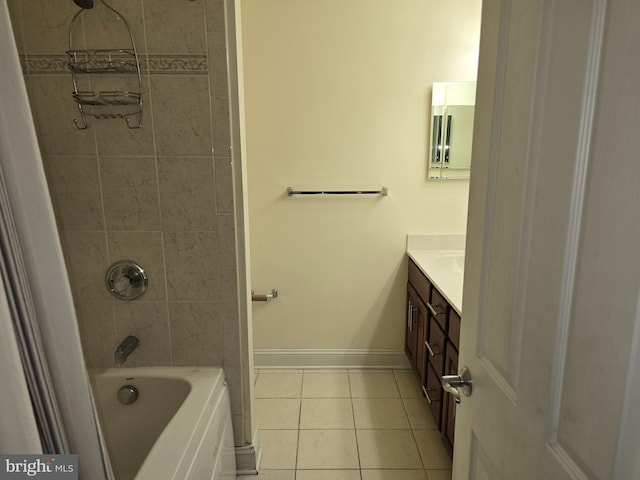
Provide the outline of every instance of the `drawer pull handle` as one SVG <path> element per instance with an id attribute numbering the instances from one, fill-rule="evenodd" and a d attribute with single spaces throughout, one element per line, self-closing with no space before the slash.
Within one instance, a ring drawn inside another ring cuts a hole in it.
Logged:
<path id="1" fill-rule="evenodd" d="M 441 352 L 434 352 L 433 348 L 434 348 L 438 346 L 437 344 L 431 345 L 426 341 L 425 340 L 425 345 L 429 353 L 432 357 L 435 357 L 437 355 L 441 355 Z"/>
<path id="2" fill-rule="evenodd" d="M 436 311 L 436 307 L 439 308 L 443 308 L 439 306 L 437 306 L 435 307 L 431 305 L 432 304 L 428 302 L 426 305 L 428 309 L 429 309 L 431 314 L 434 318 L 438 316 L 440 313 L 444 313 L 444 310 L 440 312 Z"/>
<path id="3" fill-rule="evenodd" d="M 423 386 L 422 385 L 422 389 L 425 396 L 429 405 L 432 405 L 433 403 L 432 399 L 429 397 L 427 389 Z"/>
<path id="4" fill-rule="evenodd" d="M 414 307 L 411 301 L 409 299 L 408 304 L 407 327 L 410 331 L 412 331 L 413 323 L 413 311 Z"/>

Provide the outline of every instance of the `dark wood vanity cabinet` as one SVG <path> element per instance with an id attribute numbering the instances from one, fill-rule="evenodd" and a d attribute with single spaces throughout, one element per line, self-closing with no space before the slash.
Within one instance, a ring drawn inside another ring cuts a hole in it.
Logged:
<path id="1" fill-rule="evenodd" d="M 409 283 L 407 290 L 407 322 L 405 336 L 405 351 L 412 366 L 422 380 L 424 378 L 425 356 L 425 348 L 424 343 L 427 333 L 427 307 L 414 287 Z"/>
<path id="2" fill-rule="evenodd" d="M 458 354 L 461 318 L 413 261 L 409 258 L 407 294 L 407 318 L 405 342 L 405 350 L 413 368 L 420 380 L 427 405 L 441 433 L 444 445 L 452 456 L 453 450 L 455 418 L 455 403 L 451 395 L 443 391 L 440 380 L 441 375 L 458 374 Z"/>
<path id="3" fill-rule="evenodd" d="M 408 284 L 407 295 L 407 320 L 405 340 L 405 350 L 414 370 L 417 372 L 422 380 L 424 377 L 425 355 L 424 340 L 426 338 L 427 326 L 427 308 L 413 287 Z"/>

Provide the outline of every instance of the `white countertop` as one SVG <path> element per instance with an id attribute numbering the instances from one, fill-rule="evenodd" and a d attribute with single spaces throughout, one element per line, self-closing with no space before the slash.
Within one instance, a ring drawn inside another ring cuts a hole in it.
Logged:
<path id="1" fill-rule="evenodd" d="M 464 246 L 464 240 L 450 241 L 459 236 L 436 237 L 440 239 L 446 239 L 446 242 L 437 241 L 429 242 L 416 242 L 416 236 L 409 236 L 407 253 L 420 269 L 445 298 L 458 314 L 462 313 L 463 284 L 464 276 L 464 249 L 459 247 Z"/>

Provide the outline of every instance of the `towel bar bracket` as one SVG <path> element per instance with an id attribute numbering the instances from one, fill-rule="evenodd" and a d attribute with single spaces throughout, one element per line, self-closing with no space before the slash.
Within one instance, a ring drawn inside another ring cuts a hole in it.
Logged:
<path id="1" fill-rule="evenodd" d="M 255 302 L 266 302 L 270 300 L 274 299 L 278 297 L 278 290 L 276 289 L 271 289 L 273 290 L 269 293 L 263 294 L 256 294 L 252 289 L 251 294 L 251 300 Z"/>

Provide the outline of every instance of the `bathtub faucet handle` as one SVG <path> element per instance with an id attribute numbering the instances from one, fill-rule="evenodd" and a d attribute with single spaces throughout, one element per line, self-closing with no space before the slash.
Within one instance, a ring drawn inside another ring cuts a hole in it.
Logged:
<path id="1" fill-rule="evenodd" d="M 138 346 L 140 342 L 137 337 L 129 335 L 125 338 L 116 349 L 114 358 L 116 366 L 120 366 L 125 363 L 128 357 Z"/>

